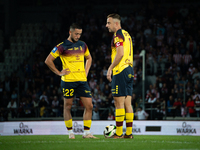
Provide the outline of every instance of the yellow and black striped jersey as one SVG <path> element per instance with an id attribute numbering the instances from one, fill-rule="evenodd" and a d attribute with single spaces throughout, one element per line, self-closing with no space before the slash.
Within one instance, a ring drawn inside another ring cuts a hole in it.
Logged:
<path id="1" fill-rule="evenodd" d="M 112 53 L 111 56 L 111 61 L 113 62 L 115 58 L 116 54 L 116 48 L 120 46 L 123 46 L 124 51 L 124 55 L 122 59 L 121 60 L 118 65 L 116 65 L 113 69 L 113 75 L 120 74 L 118 73 L 122 72 L 126 67 L 131 66 L 132 68 L 133 64 L 133 50 L 132 39 L 128 32 L 122 29 L 119 29 L 118 31 L 114 33 L 113 38 L 111 44 Z"/>
<path id="2" fill-rule="evenodd" d="M 79 41 L 75 43 L 70 42 L 69 40 L 65 40 L 65 41 L 61 43 L 54 47 L 50 54 L 55 58 L 60 57 L 62 64 L 63 69 L 66 69 L 70 71 L 70 74 L 62 76 L 61 79 L 62 80 L 66 82 L 86 81 L 87 81 L 86 73 L 85 71 L 84 58 L 85 56 L 89 56 L 90 54 L 89 50 L 85 42 L 81 41 Z"/>

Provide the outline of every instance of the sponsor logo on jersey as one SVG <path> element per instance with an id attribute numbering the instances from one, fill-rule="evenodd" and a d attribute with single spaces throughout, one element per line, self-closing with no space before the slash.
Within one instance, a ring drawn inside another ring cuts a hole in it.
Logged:
<path id="1" fill-rule="evenodd" d="M 128 74 L 128 77 L 131 78 L 132 76 L 132 74 Z"/>
<path id="2" fill-rule="evenodd" d="M 117 37 L 114 38 L 114 43 L 115 43 L 119 42 L 119 38 Z"/>
<path id="3" fill-rule="evenodd" d="M 76 55 L 76 60 L 79 60 L 80 58 L 80 56 L 78 55 Z"/>
<path id="4" fill-rule="evenodd" d="M 54 54 L 56 52 L 58 48 L 56 47 L 54 47 L 52 51 Z"/>
<path id="5" fill-rule="evenodd" d="M 80 46 L 81 47 L 76 47 L 70 48 L 67 50 L 81 50 L 82 52 L 82 47 Z"/>
<path id="6" fill-rule="evenodd" d="M 85 90 L 85 93 L 91 93 L 91 91 L 89 91 Z"/>
<path id="7" fill-rule="evenodd" d="M 74 50 L 79 50 L 79 47 L 74 47 Z"/>

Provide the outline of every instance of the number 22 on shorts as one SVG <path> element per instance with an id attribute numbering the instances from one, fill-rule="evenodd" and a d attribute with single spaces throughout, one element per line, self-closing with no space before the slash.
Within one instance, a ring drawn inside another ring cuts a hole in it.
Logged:
<path id="1" fill-rule="evenodd" d="M 63 87 L 63 92 L 64 96 L 73 96 L 74 92 L 74 89 L 64 89 Z"/>

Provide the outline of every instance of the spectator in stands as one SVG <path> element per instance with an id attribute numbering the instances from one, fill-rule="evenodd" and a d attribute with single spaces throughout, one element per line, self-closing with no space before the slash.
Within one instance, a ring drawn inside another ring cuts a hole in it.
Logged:
<path id="1" fill-rule="evenodd" d="M 97 84 L 93 77 L 92 77 L 90 81 L 89 80 L 89 85 L 92 91 L 93 90 L 94 90 Z"/>
<path id="2" fill-rule="evenodd" d="M 164 74 L 167 61 L 167 58 L 165 54 L 163 54 L 158 60 L 158 64 L 160 65 L 161 73 L 161 75 Z"/>
<path id="3" fill-rule="evenodd" d="M 172 109 L 174 102 L 174 98 L 171 94 L 169 97 L 169 100 L 167 100 L 167 116 L 173 116 L 173 109 Z"/>
<path id="4" fill-rule="evenodd" d="M 161 98 L 160 102 L 161 100 L 160 105 L 160 109 L 164 116 L 166 113 L 166 100 L 163 98 Z"/>
<path id="5" fill-rule="evenodd" d="M 3 107 L 1 107 L 0 110 L 0 122 L 3 121 L 8 121 L 8 114 L 7 110 Z"/>
<path id="6" fill-rule="evenodd" d="M 183 75 L 180 81 L 179 80 L 178 88 L 180 89 L 184 89 L 185 86 L 187 82 L 186 81 L 184 76 Z"/>
<path id="7" fill-rule="evenodd" d="M 157 43 L 157 47 L 161 48 L 164 38 L 164 35 L 161 30 L 158 30 L 158 35 L 156 37 Z"/>
<path id="8" fill-rule="evenodd" d="M 183 88 L 179 89 L 177 93 L 177 97 L 175 98 L 179 98 L 183 99 L 184 98 L 184 94 L 185 94 L 183 89 L 181 89 Z"/>
<path id="9" fill-rule="evenodd" d="M 137 108 L 135 107 L 138 106 L 138 102 L 139 103 L 136 97 L 136 94 L 134 93 L 132 93 L 131 102 L 133 109 Z"/>
<path id="10" fill-rule="evenodd" d="M 185 66 L 185 67 L 189 67 L 189 65 L 191 62 L 193 58 L 191 54 L 189 53 L 189 49 L 188 51 L 187 49 L 186 54 L 183 55 L 183 59 Z"/>
<path id="11" fill-rule="evenodd" d="M 92 112 L 92 120 L 100 120 L 99 110 L 97 105 L 94 105 L 94 108 Z"/>
<path id="12" fill-rule="evenodd" d="M 104 92 L 107 97 L 111 92 L 110 88 L 108 84 L 106 84 L 103 92 Z"/>
<path id="13" fill-rule="evenodd" d="M 101 92 L 103 92 L 105 85 L 105 81 L 104 83 L 103 78 L 100 78 L 99 81 L 99 87 Z"/>
<path id="14" fill-rule="evenodd" d="M 185 87 L 185 91 L 186 95 L 187 98 L 191 96 L 192 96 L 193 92 L 193 88 L 194 88 L 191 81 L 188 81 Z M 183 95 L 184 95 L 184 94 L 183 93 Z"/>
<path id="15" fill-rule="evenodd" d="M 15 90 L 14 89 L 11 95 L 11 98 L 15 100 L 16 101 L 18 97 L 18 96 Z"/>
<path id="16" fill-rule="evenodd" d="M 14 99 L 10 99 L 12 100 L 8 103 L 7 108 L 8 108 L 10 113 L 11 113 L 11 117 L 13 118 L 17 118 L 17 104 L 15 100 Z"/>
<path id="17" fill-rule="evenodd" d="M 155 103 L 157 99 L 154 93 L 151 93 L 150 96 L 147 101 L 149 103 Z"/>
<path id="18" fill-rule="evenodd" d="M 39 99 L 40 99 L 40 102 L 43 98 L 47 103 L 48 105 L 49 103 L 48 98 L 46 94 L 46 91 L 43 91 L 43 92 Z"/>
<path id="19" fill-rule="evenodd" d="M 193 97 L 189 97 L 188 102 L 187 100 L 186 106 L 188 110 L 188 114 L 189 113 L 188 115 L 191 117 L 194 117 L 195 115 L 195 109 L 194 108 L 195 104 L 192 98 Z"/>
<path id="20" fill-rule="evenodd" d="M 11 90 L 11 88 L 10 81 L 8 76 L 6 76 L 3 84 L 4 84 L 4 88 L 6 92 L 10 94 Z"/>
<path id="21" fill-rule="evenodd" d="M 174 110 L 173 117 L 178 116 L 178 117 L 181 116 L 181 107 L 182 105 L 181 98 L 175 99 L 175 102 L 173 104 Z"/>
<path id="22" fill-rule="evenodd" d="M 163 97 L 161 101 L 159 98 L 156 100 L 156 105 L 155 103 L 156 107 L 155 105 L 156 109 L 157 110 L 153 111 L 155 114 L 155 119 L 158 120 L 162 120 L 163 118 L 164 113 L 165 109 L 165 100 L 163 103 Z"/>
<path id="23" fill-rule="evenodd" d="M 191 77 L 194 73 L 196 68 L 194 67 L 192 63 L 191 63 L 188 69 L 188 72 L 189 70 Z"/>
<path id="24" fill-rule="evenodd" d="M 195 106 L 196 114 L 197 117 L 200 117 L 200 99 L 197 95 L 194 102 L 195 105 L 193 106 Z"/>
<path id="25" fill-rule="evenodd" d="M 197 79 L 195 84 L 194 82 L 195 86 L 196 84 L 199 90 L 200 88 L 200 79 Z"/>
<path id="26" fill-rule="evenodd" d="M 7 108 L 7 106 L 9 102 L 9 96 L 7 92 L 7 90 L 6 92 L 4 89 L 3 94 L 1 98 L 1 107 L 6 108 Z"/>
<path id="27" fill-rule="evenodd" d="M 190 54 L 192 54 L 193 57 L 194 55 L 196 50 L 196 46 L 197 46 L 196 42 L 191 35 L 190 37 L 189 35 L 189 39 L 186 44 L 186 48 L 189 50 Z"/>
<path id="28" fill-rule="evenodd" d="M 43 96 L 39 102 L 40 113 L 40 117 L 44 117 L 48 115 L 48 113 L 46 112 L 48 112 L 47 108 L 48 104 L 46 100 L 45 102 L 45 98 Z"/>
<path id="29" fill-rule="evenodd" d="M 139 107 L 135 113 L 135 117 L 136 116 L 138 120 L 147 120 L 149 115 L 149 114 L 145 112 L 142 108 L 143 107 Z"/>
<path id="30" fill-rule="evenodd" d="M 176 48 L 175 53 L 174 55 L 173 53 L 173 58 L 174 62 L 178 65 L 181 64 L 182 58 L 182 53 L 181 55 L 178 48 Z"/>
<path id="31" fill-rule="evenodd" d="M 32 117 L 33 115 L 33 105 L 30 98 L 26 98 L 25 103 L 23 107 L 24 113 L 25 116 L 23 117 Z"/>
<path id="32" fill-rule="evenodd" d="M 165 99 L 167 99 L 168 95 L 169 91 L 168 93 L 167 83 L 163 83 L 163 87 L 161 89 L 161 97 Z"/>
<path id="33" fill-rule="evenodd" d="M 59 117 L 60 115 L 60 113 L 59 104 L 60 106 L 59 101 L 57 96 L 54 96 L 51 107 L 52 109 L 52 114 L 51 115 L 55 117 Z"/>
<path id="34" fill-rule="evenodd" d="M 181 107 L 181 116 L 184 117 L 187 115 L 187 108 L 185 104 L 185 101 L 183 101 L 183 103 Z"/>
<path id="35" fill-rule="evenodd" d="M 115 115 L 114 117 L 112 110 L 111 112 L 109 112 L 107 121 L 108 120 L 115 120 Z"/>
<path id="36" fill-rule="evenodd" d="M 198 78 L 199 80 L 200 78 L 200 73 L 198 69 L 196 67 L 195 70 L 192 76 L 192 78 L 194 82 L 195 85 L 196 83 Z"/>

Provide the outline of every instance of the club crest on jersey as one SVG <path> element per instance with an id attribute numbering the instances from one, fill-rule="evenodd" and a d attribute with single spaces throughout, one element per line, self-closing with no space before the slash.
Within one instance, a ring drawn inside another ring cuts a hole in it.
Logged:
<path id="1" fill-rule="evenodd" d="M 54 47 L 52 51 L 54 54 L 56 52 L 58 48 L 56 47 Z"/>
<path id="2" fill-rule="evenodd" d="M 76 60 L 79 60 L 80 58 L 80 56 L 78 55 L 76 55 Z"/>

